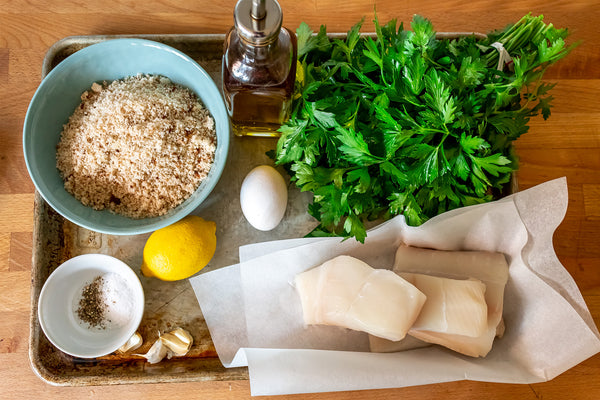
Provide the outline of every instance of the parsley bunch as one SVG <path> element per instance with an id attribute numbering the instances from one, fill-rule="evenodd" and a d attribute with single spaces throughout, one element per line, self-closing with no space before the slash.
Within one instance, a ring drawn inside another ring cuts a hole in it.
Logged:
<path id="1" fill-rule="evenodd" d="M 431 217 L 448 210 L 491 200 L 511 178 L 512 172 L 517 169 L 517 159 L 511 143 L 528 130 L 529 118 L 541 113 L 545 119 L 550 115 L 550 90 L 554 85 L 542 81 L 543 74 L 550 65 L 567 55 L 572 47 L 565 46 L 567 31 L 545 24 L 542 17 L 527 16 L 503 30 L 490 33 L 483 41 L 471 36 L 454 39 L 437 39 L 431 21 L 416 15 L 411 24 L 412 31 L 397 28 L 395 19 L 382 26 L 375 17 L 376 37 L 360 34 L 362 21 L 352 27 L 344 40 L 329 38 L 324 27 L 315 35 L 304 22 L 297 30 L 299 63 L 292 117 L 282 128 L 275 155 L 276 163 L 285 166 L 297 186 L 314 194 L 308 212 L 321 222 L 312 235 L 340 235 L 364 241 L 366 234 L 364 220 L 388 219 L 402 212 L 410 225 L 419 225 Z M 499 52 L 491 44 L 499 41 L 513 58 L 513 69 L 496 70 Z"/>

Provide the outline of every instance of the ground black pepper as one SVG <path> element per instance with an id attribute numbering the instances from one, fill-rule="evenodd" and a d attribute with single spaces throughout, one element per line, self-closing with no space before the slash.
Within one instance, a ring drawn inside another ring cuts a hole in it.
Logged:
<path id="1" fill-rule="evenodd" d="M 82 291 L 82 296 L 79 303 L 77 314 L 81 321 L 88 323 L 92 327 L 105 328 L 105 317 L 107 306 L 104 301 L 103 291 L 102 293 L 103 279 L 101 276 L 97 276 L 92 282 L 84 287 Z"/>

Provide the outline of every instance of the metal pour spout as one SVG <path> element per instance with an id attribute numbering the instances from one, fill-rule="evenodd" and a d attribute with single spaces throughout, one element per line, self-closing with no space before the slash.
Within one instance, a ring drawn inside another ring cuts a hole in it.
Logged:
<path id="1" fill-rule="evenodd" d="M 240 35 L 245 41 L 254 45 L 264 45 L 272 42 L 277 39 L 280 31 L 282 20 L 282 13 L 281 8 L 277 0 L 239 0 L 234 11 L 234 16 L 235 26 Z"/>
<path id="2" fill-rule="evenodd" d="M 265 0 L 252 0 L 252 4 L 251 13 L 252 18 L 257 20 L 262 19 L 266 16 L 266 9 Z"/>

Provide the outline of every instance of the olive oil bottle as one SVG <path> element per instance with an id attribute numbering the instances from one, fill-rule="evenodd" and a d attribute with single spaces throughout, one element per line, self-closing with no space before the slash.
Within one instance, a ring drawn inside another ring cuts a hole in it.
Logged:
<path id="1" fill-rule="evenodd" d="M 234 11 L 234 25 L 226 35 L 222 65 L 223 93 L 234 133 L 239 136 L 279 136 L 278 129 L 289 118 L 295 80 L 297 45 L 295 34 L 282 26 L 282 11 L 276 0 L 239 0 Z"/>

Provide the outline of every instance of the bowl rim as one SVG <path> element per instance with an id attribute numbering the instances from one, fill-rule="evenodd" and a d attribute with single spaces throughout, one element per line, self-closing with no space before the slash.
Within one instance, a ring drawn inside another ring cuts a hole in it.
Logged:
<path id="1" fill-rule="evenodd" d="M 115 235 L 132 235 L 148 233 L 172 224 L 190 214 L 201 205 L 212 192 L 219 181 L 225 168 L 231 140 L 231 128 L 228 120 L 223 124 L 224 128 L 223 137 L 218 137 L 216 150 L 223 154 L 223 162 L 219 164 L 213 163 L 209 172 L 211 179 L 200 183 L 206 182 L 203 188 L 203 194 L 186 205 L 187 199 L 171 210 L 182 207 L 178 212 L 171 215 L 166 214 L 161 216 L 144 218 L 149 220 L 148 224 L 139 225 L 111 227 L 104 225 L 98 226 L 83 219 L 59 202 L 54 201 L 40 189 L 39 178 L 35 178 L 30 164 L 28 152 L 29 147 L 27 142 L 31 140 L 30 128 L 35 103 L 39 100 L 42 92 L 56 74 L 70 67 L 88 54 L 102 47 L 108 47 L 117 45 L 150 47 L 171 53 L 188 63 L 203 77 L 206 84 L 218 94 L 217 100 L 212 107 L 219 109 L 220 114 L 228 116 L 221 92 L 214 81 L 202 66 L 188 55 L 173 47 L 163 43 L 149 39 L 124 37 L 120 38 L 108 39 L 88 46 L 79 50 L 65 58 L 44 76 L 29 103 L 23 123 L 23 131 L 22 144 L 24 159 L 29 176 L 41 198 L 53 209 L 66 219 L 78 226 L 100 233 Z M 87 207 L 94 212 L 111 212 L 108 210 L 95 210 L 88 206 Z M 122 218 L 130 218 L 121 214 Z M 200 93 L 196 93 L 200 99 Z M 211 117 L 215 118 L 211 111 Z"/>
<path id="2" fill-rule="evenodd" d="M 48 277 L 44 283 L 40 292 L 38 302 L 37 313 L 39 324 L 44 334 L 51 344 L 61 351 L 74 357 L 81 358 L 96 358 L 110 354 L 119 349 L 137 331 L 142 320 L 145 308 L 145 296 L 143 286 L 138 276 L 128 264 L 117 258 L 106 254 L 94 253 L 89 253 L 73 257 L 60 264 Z M 132 284 L 131 288 L 140 295 L 139 299 L 142 307 L 135 307 L 139 311 L 134 317 L 129 328 L 123 338 L 123 343 L 116 347 L 106 347 L 107 350 L 98 353 L 80 354 L 65 348 L 57 343 L 56 336 L 49 335 L 46 320 L 43 314 L 43 304 L 52 288 L 52 282 L 62 273 L 71 269 L 84 270 L 86 266 L 93 265 L 98 265 L 99 261 L 91 264 L 87 261 L 91 258 L 102 261 L 107 265 L 118 267 L 110 271 L 117 273 Z"/>

